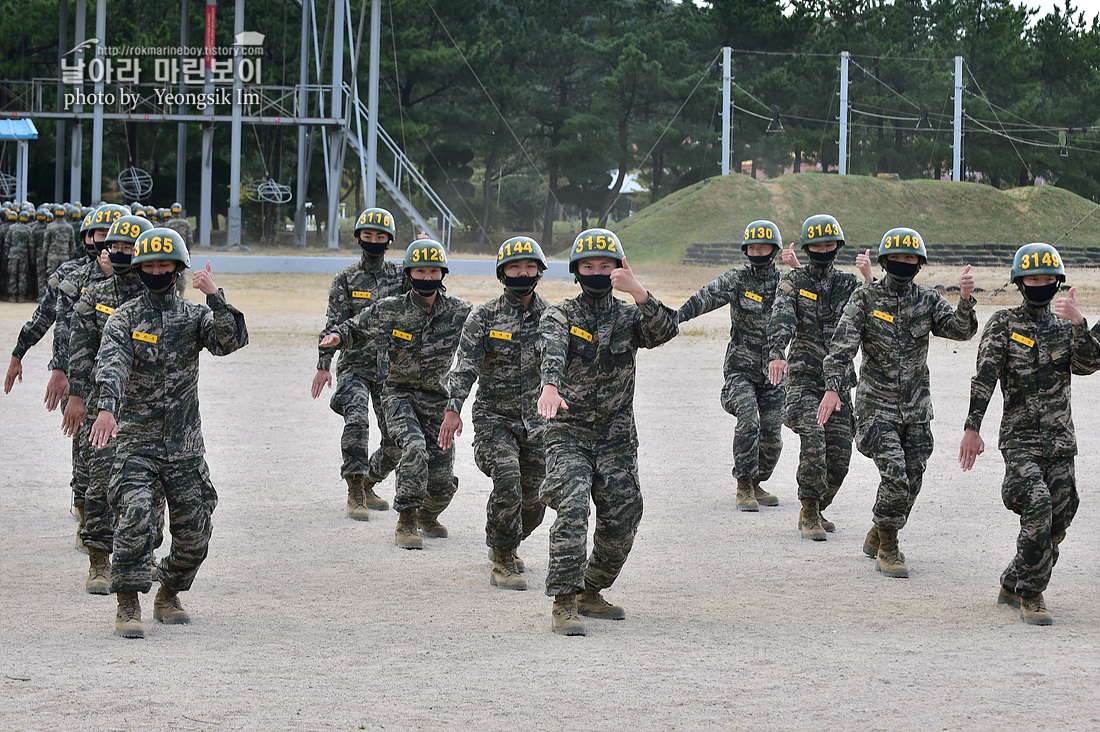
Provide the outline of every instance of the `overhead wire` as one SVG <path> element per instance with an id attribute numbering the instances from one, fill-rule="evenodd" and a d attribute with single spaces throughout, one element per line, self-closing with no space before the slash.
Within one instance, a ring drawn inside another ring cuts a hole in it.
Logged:
<path id="1" fill-rule="evenodd" d="M 968 63 L 964 59 L 963 63 L 966 67 L 971 79 L 974 83 L 983 98 L 990 107 L 999 125 L 1000 119 L 991 103 L 986 96 Z M 1009 141 L 1021 162 L 1027 171 L 1030 178 L 1035 178 L 1030 167 L 1024 159 L 1016 146 L 1015 142 L 1009 137 Z M 1008 137 L 1007 132 L 1004 136 Z"/>

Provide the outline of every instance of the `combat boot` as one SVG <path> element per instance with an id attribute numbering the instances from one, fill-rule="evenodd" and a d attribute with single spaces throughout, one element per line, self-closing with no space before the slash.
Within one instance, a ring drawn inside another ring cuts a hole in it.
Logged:
<path id="1" fill-rule="evenodd" d="M 526 568 L 524 562 L 517 553 L 514 556 L 516 572 L 525 573 Z M 494 561 L 494 549 L 489 547 L 487 557 L 490 561 Z"/>
<path id="2" fill-rule="evenodd" d="M 153 618 L 164 624 L 188 624 L 192 621 L 188 612 L 183 608 L 177 592 L 168 590 L 161 586 L 155 597 Z"/>
<path id="3" fill-rule="evenodd" d="M 432 515 L 422 508 L 417 510 L 417 524 L 420 530 L 426 538 L 448 538 L 448 533 L 446 527 L 437 521 L 437 515 Z"/>
<path id="4" fill-rule="evenodd" d="M 1031 625 L 1052 625 L 1053 621 L 1052 615 L 1047 608 L 1042 593 L 1030 597 L 1020 596 L 1020 616 L 1025 623 Z"/>
<path id="5" fill-rule="evenodd" d="M 752 482 L 754 498 L 759 505 L 768 506 L 779 506 L 779 501 L 778 497 L 762 488 L 759 479 L 753 478 Z"/>
<path id="6" fill-rule="evenodd" d="M 76 536 L 75 545 L 76 549 L 82 553 L 88 554 L 89 550 L 85 545 L 82 538 L 82 532 L 85 526 L 85 516 L 83 507 L 78 507 L 78 526 L 76 532 Z"/>
<path id="7" fill-rule="evenodd" d="M 516 567 L 516 557 L 514 548 L 498 549 L 492 549 L 493 557 L 493 562 L 490 574 L 490 584 L 503 589 L 516 590 L 527 590 L 528 586 L 526 581 L 519 573 Z"/>
<path id="8" fill-rule="evenodd" d="M 400 511 L 395 532 L 395 544 L 402 548 L 411 550 L 416 549 L 423 549 L 423 541 L 417 531 L 417 524 L 416 515 L 417 509 L 412 508 Z"/>
<path id="9" fill-rule="evenodd" d="M 801 498 L 802 507 L 799 517 L 799 523 L 798 527 L 802 538 L 817 541 L 824 541 L 828 538 L 824 529 L 821 525 L 821 518 L 819 513 L 817 500 L 812 498 Z"/>
<path id="10" fill-rule="evenodd" d="M 835 533 L 836 529 L 835 524 L 824 517 L 823 511 L 830 506 L 837 493 L 839 488 L 827 489 L 824 498 L 819 501 L 819 511 L 822 528 L 828 533 Z"/>
<path id="11" fill-rule="evenodd" d="M 1018 595 L 1006 589 L 1002 586 L 999 590 L 997 601 L 997 604 L 1006 604 L 1014 608 L 1021 608 L 1021 597 Z"/>
<path id="12" fill-rule="evenodd" d="M 357 475 L 349 475 L 345 477 L 348 487 L 347 516 L 354 520 L 361 521 L 365 521 L 369 520 L 369 510 L 364 501 L 363 490 L 361 486 L 361 476 Z"/>
<path id="13" fill-rule="evenodd" d="M 603 619 L 618 620 L 626 619 L 624 608 L 612 604 L 602 597 L 598 590 L 586 590 L 576 595 L 577 610 L 582 615 Z"/>
<path id="14" fill-rule="evenodd" d="M 863 553 L 870 558 L 877 558 L 880 541 L 879 531 L 877 525 L 873 525 L 867 534 L 863 546 Z"/>
<path id="15" fill-rule="evenodd" d="M 757 512 L 759 509 L 759 504 L 755 497 L 755 491 L 751 480 L 743 478 L 737 478 L 736 506 L 739 511 L 748 512 Z"/>
<path id="16" fill-rule="evenodd" d="M 909 574 L 908 569 L 904 562 L 904 557 L 899 550 L 897 532 L 880 528 L 878 532 L 879 536 L 879 545 L 876 562 L 876 570 L 888 577 L 897 578 L 908 578 Z"/>
<path id="17" fill-rule="evenodd" d="M 823 529 L 828 533 L 835 533 L 836 529 L 836 524 L 826 519 L 819 508 L 818 516 L 819 514 L 820 523 Z"/>
<path id="18" fill-rule="evenodd" d="M 144 630 L 141 618 L 141 611 L 137 593 L 121 593 L 117 593 L 118 606 L 116 612 L 116 620 L 115 635 L 127 638 L 145 638 Z"/>
<path id="19" fill-rule="evenodd" d="M 389 510 L 389 503 L 377 495 L 374 489 L 374 484 L 369 482 L 363 475 L 361 486 L 362 490 L 363 500 L 367 508 L 376 511 L 384 511 Z"/>
<path id="20" fill-rule="evenodd" d="M 576 594 L 555 595 L 552 612 L 552 629 L 555 634 L 574 636 L 585 636 L 585 626 L 578 613 Z"/>
<path id="21" fill-rule="evenodd" d="M 89 558 L 90 562 L 88 578 L 86 582 L 86 592 L 90 594 L 105 595 L 110 594 L 110 555 L 105 551 L 94 549 L 89 549 Z"/>

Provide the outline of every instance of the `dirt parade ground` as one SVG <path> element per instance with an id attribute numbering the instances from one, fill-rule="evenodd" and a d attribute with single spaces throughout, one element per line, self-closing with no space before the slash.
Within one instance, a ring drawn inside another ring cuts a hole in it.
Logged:
<path id="1" fill-rule="evenodd" d="M 1033 628 L 996 600 L 1000 573 L 1014 552 L 1018 521 L 999 498 L 1004 463 L 995 447 L 1001 396 L 995 395 L 982 429 L 988 450 L 969 474 L 956 466 L 979 337 L 962 344 L 933 337 L 930 352 L 936 447 L 909 524 L 899 535 L 912 574 L 908 580 L 883 578 L 861 551 L 879 478 L 871 461 L 855 452 L 849 476 L 828 516 L 839 528 L 824 544 L 799 539 L 794 478 L 799 440 L 786 428 L 784 453 L 769 487 L 782 503 L 754 514 L 735 511 L 731 445 L 735 421 L 718 404 L 729 319 L 725 308 L 689 323 L 669 345 L 638 354 L 637 419 L 645 512 L 634 549 L 608 599 L 626 608 L 626 621 L 587 620 L 587 637 L 554 636 L 544 586 L 552 512 L 521 549 L 531 590 L 516 593 L 490 587 L 484 529 L 489 480 L 474 467 L 468 400 L 456 452 L 457 496 L 442 518 L 451 534 L 415 553 L 395 548 L 393 510 L 356 523 L 345 517 L 346 484 L 339 480 L 341 419 L 309 394 L 330 276 L 223 276 L 214 275 L 230 301 L 245 313 L 252 343 L 224 359 L 203 354 L 200 394 L 208 462 L 219 496 L 209 557 L 184 600 L 193 624 L 169 627 L 152 621 L 152 593 L 142 597 L 147 638 L 133 641 L 114 636 L 114 597 L 85 594 L 88 558 L 74 549 L 76 523 L 70 513 L 70 442 L 42 403 L 51 334 L 24 359 L 24 378 L 0 404 L 0 730 L 761 730 L 1100 729 L 1100 549 L 1100 376 L 1077 378 L 1074 388 L 1081 504 L 1046 596 L 1056 624 Z M 719 270 L 638 267 L 639 280 L 674 308 Z M 977 272 L 981 326 L 995 308 L 1020 302 L 1014 291 L 989 300 L 1005 271 Z M 33 305 L 0 304 L 0 341 L 9 352 Z M 1071 271 L 1089 324 L 1100 318 L 1099 275 Z M 492 278 L 453 277 L 448 292 L 479 303 L 500 292 Z M 571 282 L 546 280 L 539 291 L 553 303 L 578 291 Z M 958 272 L 932 270 L 918 281 L 953 283 Z M 393 476 L 379 486 L 380 496 L 393 499 Z"/>

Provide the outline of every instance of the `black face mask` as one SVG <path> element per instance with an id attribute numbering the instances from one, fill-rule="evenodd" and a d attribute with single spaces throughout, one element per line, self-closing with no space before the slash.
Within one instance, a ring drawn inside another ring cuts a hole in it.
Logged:
<path id="1" fill-rule="evenodd" d="M 504 274 L 502 281 L 505 287 L 516 295 L 522 297 L 529 295 L 534 291 L 536 285 L 541 276 L 525 277 L 510 277 Z"/>
<path id="2" fill-rule="evenodd" d="M 921 267 L 921 263 L 915 263 L 903 262 L 895 260 L 885 259 L 884 265 L 891 280 L 897 284 L 902 285 L 909 283 L 916 275 L 919 271 Z"/>
<path id="3" fill-rule="evenodd" d="M 438 292 L 445 292 L 442 280 L 422 280 L 409 277 L 412 289 L 419 295 L 426 298 L 430 297 Z"/>
<path id="4" fill-rule="evenodd" d="M 132 271 L 132 267 L 131 262 L 132 258 L 132 254 L 120 252 L 109 252 L 109 256 L 111 263 L 114 275 L 119 276 L 129 275 Z"/>
<path id="5" fill-rule="evenodd" d="M 583 292 L 594 298 L 598 299 L 603 297 L 611 291 L 612 287 L 610 274 L 605 274 L 585 275 L 577 273 L 575 277 Z"/>
<path id="6" fill-rule="evenodd" d="M 753 266 L 758 269 L 763 269 L 773 262 L 774 254 L 754 256 L 745 254 Z"/>
<path id="7" fill-rule="evenodd" d="M 149 273 L 140 268 L 137 273 L 139 278 L 149 291 L 155 294 L 162 294 L 171 290 L 174 286 L 179 273 L 177 269 L 171 272 L 159 274 Z"/>
<path id="8" fill-rule="evenodd" d="M 382 257 L 388 249 L 389 243 L 384 243 L 366 242 L 359 239 L 359 245 L 362 249 L 369 257 L 374 258 Z"/>
<path id="9" fill-rule="evenodd" d="M 1058 291 L 1060 283 L 1056 281 L 1047 285 L 1035 286 L 1031 286 L 1021 283 L 1020 288 L 1026 302 L 1031 305 L 1037 307 L 1043 307 L 1049 304 Z"/>
<path id="10" fill-rule="evenodd" d="M 825 267 L 833 263 L 837 255 L 839 247 L 826 252 L 816 252 L 811 250 L 807 250 L 807 255 L 811 263 L 819 267 Z"/>

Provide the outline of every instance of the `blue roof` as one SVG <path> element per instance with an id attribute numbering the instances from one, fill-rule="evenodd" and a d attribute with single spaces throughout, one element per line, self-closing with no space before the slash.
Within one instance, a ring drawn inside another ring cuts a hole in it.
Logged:
<path id="1" fill-rule="evenodd" d="M 0 119 L 0 140 L 32 140 L 38 138 L 38 132 L 32 120 L 28 119 Z"/>

